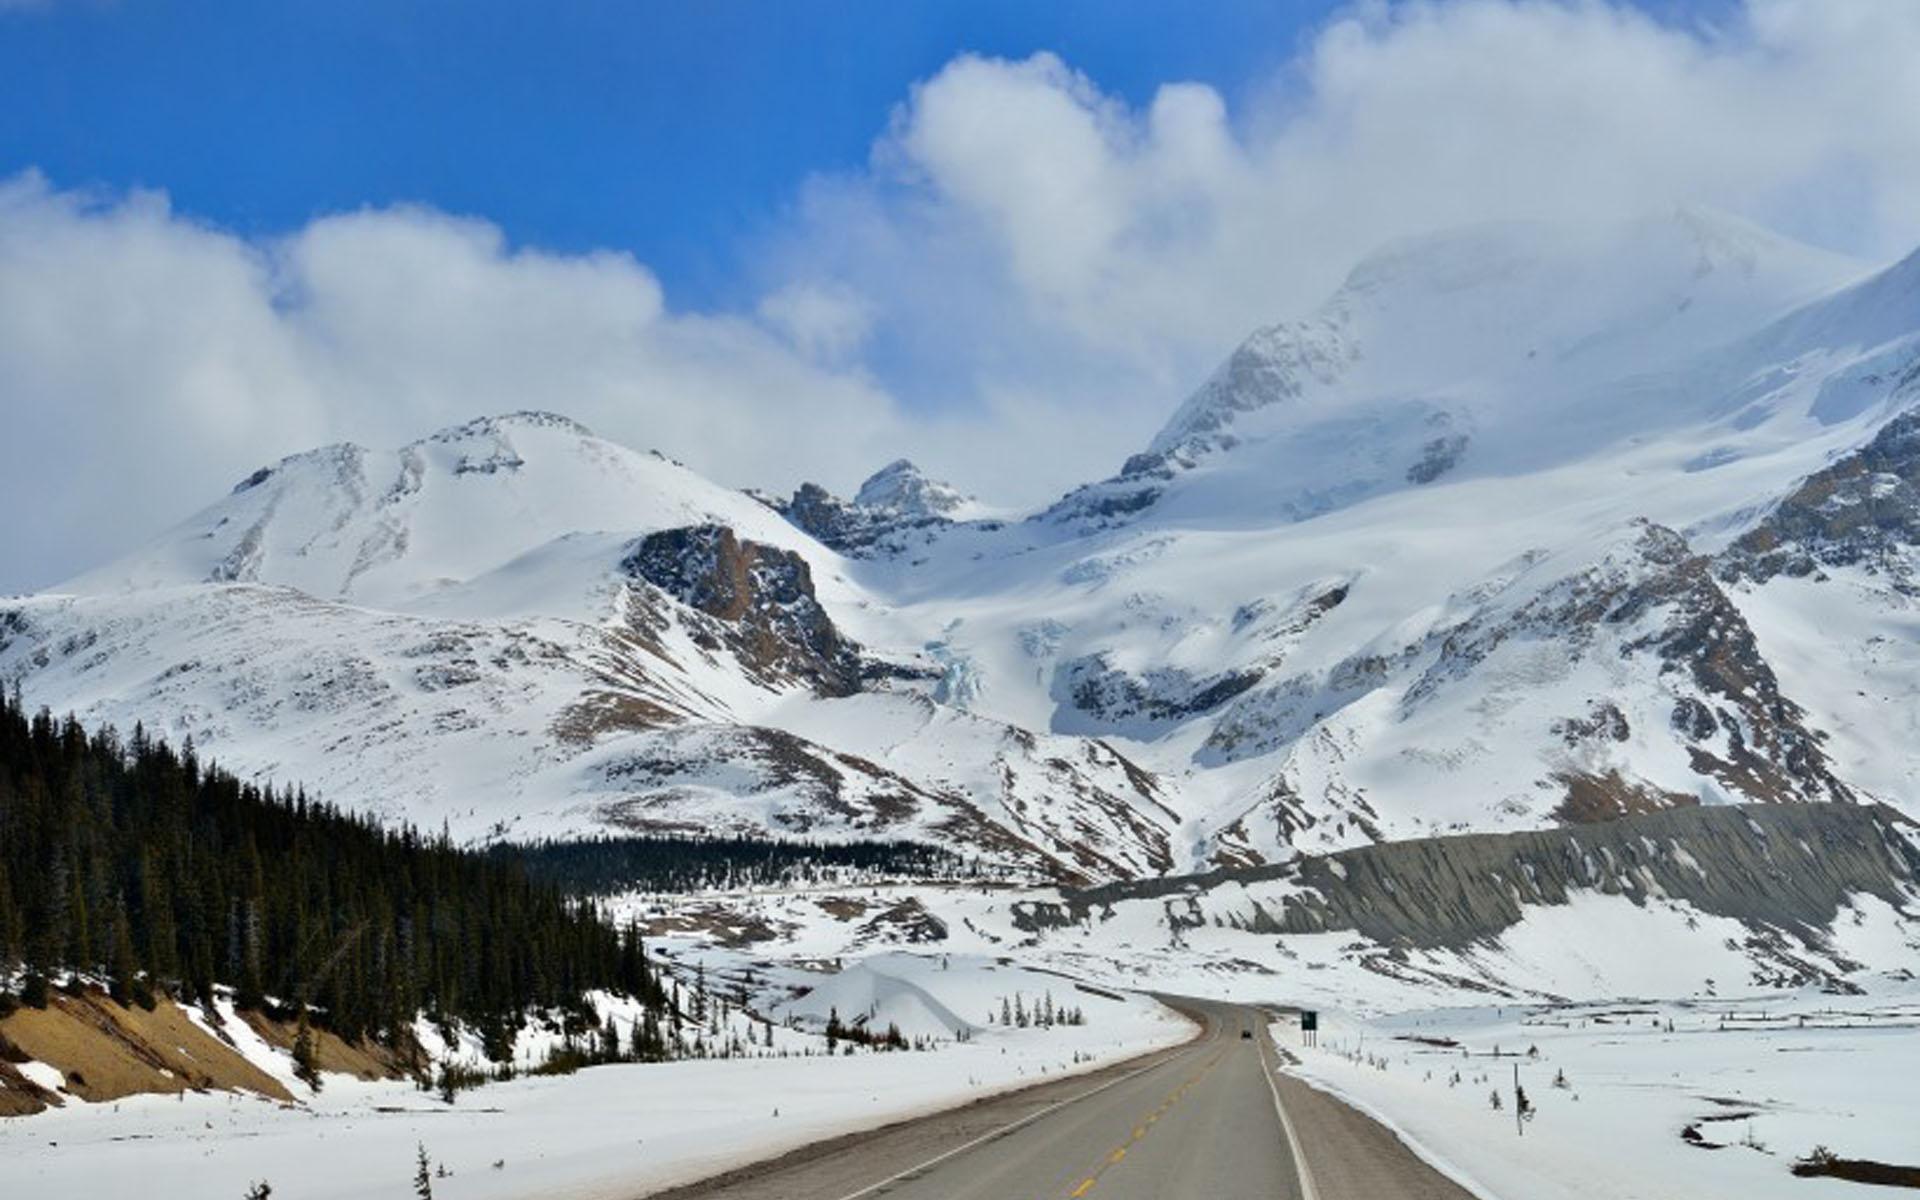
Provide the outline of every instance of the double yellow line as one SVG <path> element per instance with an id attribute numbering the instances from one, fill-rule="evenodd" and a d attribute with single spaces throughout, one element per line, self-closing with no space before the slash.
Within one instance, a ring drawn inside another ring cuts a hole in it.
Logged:
<path id="1" fill-rule="evenodd" d="M 1224 1051 L 1217 1051 L 1195 1074 L 1187 1079 L 1166 1096 L 1160 1105 L 1134 1126 L 1129 1137 L 1109 1153 L 1103 1162 L 1083 1178 L 1069 1194 L 1075 1200 L 1081 1200 L 1093 1190 L 1107 1170 L 1123 1161 L 1130 1148 L 1146 1137 L 1151 1128 L 1176 1105 L 1214 1068 L 1224 1055 Z"/>

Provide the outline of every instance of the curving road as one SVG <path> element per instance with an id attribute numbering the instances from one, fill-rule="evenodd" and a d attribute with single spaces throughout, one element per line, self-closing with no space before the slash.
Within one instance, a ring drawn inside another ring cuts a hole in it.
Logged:
<path id="1" fill-rule="evenodd" d="M 695 1185 L 658 1194 L 656 1200 L 1180 1200 L 1471 1200 L 1470 1194 L 1432 1170 L 1382 1125 L 1276 1071 L 1276 1052 L 1265 1035 L 1266 1018 L 1255 1008 L 1167 996 L 1163 998 L 1202 1024 L 1201 1035 L 1181 1047 L 1094 1074 L 1036 1087 L 869 1133 L 825 1142 Z"/>

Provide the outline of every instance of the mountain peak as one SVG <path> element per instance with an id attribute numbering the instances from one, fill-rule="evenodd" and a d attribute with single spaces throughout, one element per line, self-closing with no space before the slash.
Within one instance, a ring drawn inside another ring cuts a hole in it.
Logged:
<path id="1" fill-rule="evenodd" d="M 291 456 L 242 479 L 227 496 L 126 557 L 67 582 L 67 589 L 84 593 L 207 581 L 257 583 L 293 588 L 311 595 L 401 608 L 479 578 L 564 537 L 580 533 L 637 533 L 703 523 L 733 525 L 741 536 L 776 544 L 796 543 L 789 527 L 752 500 L 661 457 L 601 440 L 573 419 L 549 412 L 521 411 L 467 420 L 390 450 L 342 443 Z"/>
<path id="2" fill-rule="evenodd" d="M 949 484 L 929 479 L 915 464 L 904 458 L 891 462 L 864 481 L 852 501 L 842 499 L 814 483 L 803 484 L 788 501 L 774 501 L 770 506 L 822 543 L 844 554 L 863 556 L 896 552 L 909 535 L 925 539 L 951 523 L 980 519 L 991 515 L 982 505 Z"/>
<path id="3" fill-rule="evenodd" d="M 463 423 L 443 428 L 413 444 L 449 443 L 485 436 L 497 436 L 513 428 L 549 430 L 589 438 L 598 436 L 582 423 L 562 414 L 541 410 L 520 410 L 502 414 L 477 417 Z"/>
<path id="4" fill-rule="evenodd" d="M 975 502 L 948 483 L 929 479 L 911 460 L 901 458 L 885 466 L 865 480 L 856 494 L 853 503 L 862 508 L 885 511 L 909 517 L 933 517 L 954 519 Z"/>

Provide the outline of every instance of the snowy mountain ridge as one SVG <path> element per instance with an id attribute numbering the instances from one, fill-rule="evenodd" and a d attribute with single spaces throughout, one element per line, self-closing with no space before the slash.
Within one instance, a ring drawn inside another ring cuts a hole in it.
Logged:
<path id="1" fill-rule="evenodd" d="M 996 512 L 947 483 L 928 478 L 910 461 L 902 458 L 880 469 L 863 482 L 852 501 L 841 499 L 817 484 L 805 483 L 787 500 L 760 496 L 767 505 L 830 548 L 857 558 L 902 554 L 911 545 L 925 544 L 955 522 L 987 522 Z"/>
<path id="2" fill-rule="evenodd" d="M 886 466 L 863 482 L 852 503 L 865 508 L 890 511 L 908 517 L 934 517 L 952 520 L 967 519 L 985 511 L 978 501 L 946 483 L 929 479 L 910 460 L 900 459 Z"/>
<path id="3" fill-rule="evenodd" d="M 42 595 L 0 602 L 0 672 L 38 704 L 186 736 L 235 770 L 304 781 L 329 796 L 483 839 L 628 829 L 927 838 L 1018 870 L 1086 881 L 1163 873 L 1444 832 L 1524 830 L 1720 800 L 1915 804 L 1917 730 L 1920 664 L 1911 635 L 1920 456 L 1906 409 L 1920 389 L 1920 256 L 1876 273 L 1725 217 L 1688 211 L 1606 230 L 1494 225 L 1412 240 L 1371 255 L 1316 314 L 1256 331 L 1120 471 L 1024 519 L 1004 519 L 902 460 L 875 473 L 849 502 L 809 484 L 784 501 L 733 490 L 548 413 L 481 418 L 391 451 L 329 446 L 265 468 L 149 546 Z"/>

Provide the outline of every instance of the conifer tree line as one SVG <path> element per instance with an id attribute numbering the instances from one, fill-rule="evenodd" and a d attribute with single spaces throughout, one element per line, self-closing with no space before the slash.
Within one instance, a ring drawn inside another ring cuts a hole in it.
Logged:
<path id="1" fill-rule="evenodd" d="M 105 980 L 120 1002 L 151 1005 L 160 990 L 190 1004 L 211 1001 L 216 984 L 231 987 L 241 1008 L 281 1007 L 351 1040 L 365 1035 L 404 1049 L 417 1014 L 478 1030 L 493 1058 L 505 1060 L 529 1008 L 582 1012 L 589 988 L 637 996 L 648 1009 L 663 1013 L 668 999 L 647 963 L 637 929 L 615 930 L 589 901 L 572 900 L 554 883 L 532 880 L 521 863 L 467 850 L 409 828 L 393 830 L 288 790 L 255 787 L 137 730 L 124 742 L 110 729 L 90 734 L 71 718 L 25 714 L 17 694 L 0 697 L 0 1008 L 19 1002 L 44 1006 L 51 984 L 71 971 Z"/>
<path id="2" fill-rule="evenodd" d="M 1086 1019 L 1080 1006 L 1056 1005 L 1050 990 L 1029 1006 L 1023 994 L 1016 992 L 1011 999 L 1005 996 L 1000 997 L 998 1023 L 1004 1027 L 1026 1027 L 1051 1028 L 1058 1025 L 1075 1026 L 1086 1025 Z M 995 1023 L 995 1015 L 989 1011 L 988 1024 Z"/>
<path id="3" fill-rule="evenodd" d="M 614 836 L 496 846 L 496 856 L 520 860 L 532 876 L 576 894 L 602 896 L 633 891 L 668 892 L 846 882 L 869 878 L 978 878 L 979 865 L 941 848 L 912 842 L 873 840 L 838 843 L 750 838 L 703 839 L 656 835 Z"/>

